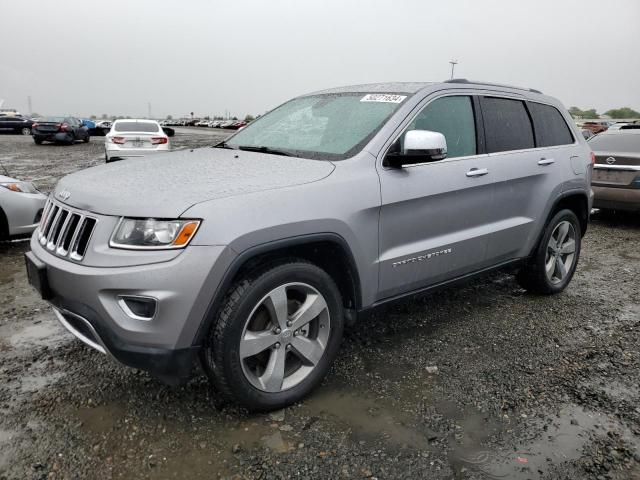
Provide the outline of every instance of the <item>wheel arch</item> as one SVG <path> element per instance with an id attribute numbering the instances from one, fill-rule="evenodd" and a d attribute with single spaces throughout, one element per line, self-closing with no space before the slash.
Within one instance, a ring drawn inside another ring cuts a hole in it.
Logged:
<path id="1" fill-rule="evenodd" d="M 583 192 L 571 191 L 565 193 L 559 198 L 557 199 L 549 213 L 545 225 L 549 222 L 555 213 L 565 208 L 574 211 L 580 222 L 582 236 L 584 236 L 587 230 L 590 216 L 588 196 Z"/>
<path id="2" fill-rule="evenodd" d="M 561 210 L 566 208 L 574 212 L 578 218 L 580 224 L 582 237 L 584 236 L 587 230 L 590 216 L 588 195 L 583 191 L 574 191 L 563 192 L 554 202 L 548 212 L 547 216 L 534 245 L 529 255 L 531 255 L 535 253 L 544 235 L 545 229 L 548 224 L 556 213 Z"/>
<path id="3" fill-rule="evenodd" d="M 212 298 L 195 336 L 193 345 L 202 345 L 218 310 L 222 303 L 226 294 L 233 284 L 246 273 L 283 259 L 292 258 L 299 258 L 310 262 L 325 270 L 335 281 L 342 296 L 345 309 L 359 310 L 362 306 L 362 297 L 361 282 L 356 262 L 352 252 L 346 240 L 341 236 L 335 233 L 316 233 L 275 240 L 246 249 L 235 258 L 227 269 Z"/>

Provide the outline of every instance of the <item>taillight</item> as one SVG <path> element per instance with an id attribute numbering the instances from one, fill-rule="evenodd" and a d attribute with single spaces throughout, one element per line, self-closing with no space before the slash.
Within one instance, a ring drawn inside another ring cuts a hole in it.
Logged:
<path id="1" fill-rule="evenodd" d="M 39 124 L 37 123 L 32 124 L 32 128 L 31 126 L 32 129 L 35 128 L 39 127 Z"/>
<path id="2" fill-rule="evenodd" d="M 151 144 L 154 145 L 166 144 L 168 143 L 168 139 L 165 137 L 152 137 L 151 140 Z"/>
<path id="3" fill-rule="evenodd" d="M 595 152 L 591 152 L 591 162 L 592 166 L 595 165 L 596 161 L 596 157 L 594 153 Z"/>
<path id="4" fill-rule="evenodd" d="M 61 123 L 59 126 L 59 131 L 67 131 L 69 127 L 69 125 L 65 123 Z"/>
<path id="5" fill-rule="evenodd" d="M 115 144 L 123 144 L 125 143 L 125 139 L 124 137 L 114 136 L 116 137 L 111 137 L 111 142 Z"/>

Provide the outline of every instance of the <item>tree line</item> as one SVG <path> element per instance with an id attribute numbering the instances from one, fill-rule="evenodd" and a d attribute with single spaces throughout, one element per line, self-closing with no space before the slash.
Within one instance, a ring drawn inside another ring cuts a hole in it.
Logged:
<path id="1" fill-rule="evenodd" d="M 628 107 L 621 107 L 623 108 L 611 109 L 603 113 L 603 114 L 615 119 L 618 118 L 622 119 L 631 118 L 640 118 L 640 112 L 634 110 Z M 583 110 L 575 106 L 569 107 L 569 112 L 573 118 L 592 119 L 596 119 L 600 118 L 600 114 L 593 108 L 587 110 Z"/>

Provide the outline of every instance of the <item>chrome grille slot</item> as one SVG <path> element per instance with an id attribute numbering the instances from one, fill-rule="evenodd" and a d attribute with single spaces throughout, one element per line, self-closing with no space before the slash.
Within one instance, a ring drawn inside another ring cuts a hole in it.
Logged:
<path id="1" fill-rule="evenodd" d="M 88 217 L 84 217 L 80 223 L 77 234 L 72 244 L 73 245 L 71 249 L 70 258 L 77 260 L 81 260 L 84 256 L 86 252 L 90 238 L 93 232 L 96 223 L 95 219 Z"/>
<path id="2" fill-rule="evenodd" d="M 87 251 L 89 243 L 97 222 L 95 218 L 86 216 L 83 212 L 79 212 L 58 204 L 49 199 L 45 205 L 38 233 L 38 240 L 46 248 L 61 257 L 67 257 L 76 261 L 82 260 Z"/>
<path id="3" fill-rule="evenodd" d="M 38 239 L 41 243 L 42 241 L 44 228 L 48 220 L 48 216 L 52 207 L 52 202 L 48 199 L 43 210 L 43 213 L 40 220 L 38 230 Z"/>
<path id="4" fill-rule="evenodd" d="M 46 240 L 46 244 L 47 248 L 51 249 L 53 248 L 49 246 L 52 242 L 53 233 L 57 224 L 59 220 L 62 209 L 56 206 L 52 212 L 51 219 L 46 228 L 45 234 Z"/>
<path id="5" fill-rule="evenodd" d="M 69 250 L 69 248 L 74 238 L 81 216 L 76 213 L 72 213 L 69 217 L 68 221 L 61 235 L 61 240 L 58 247 L 56 251 L 57 255 L 66 256 Z"/>
<path id="6" fill-rule="evenodd" d="M 42 235 L 42 231 L 45 224 L 46 223 L 48 214 L 52 206 L 52 202 L 48 199 L 43 210 L 43 211 L 39 224 L 40 235 Z"/>
<path id="7" fill-rule="evenodd" d="M 55 222 L 51 229 L 49 237 L 51 238 L 47 244 L 47 249 L 51 250 L 55 249 L 60 238 L 60 234 L 66 224 L 67 219 L 70 212 L 64 209 L 60 209 Z"/>
<path id="8" fill-rule="evenodd" d="M 57 206 L 52 205 L 45 220 L 41 234 L 40 243 L 43 245 L 45 245 L 47 241 L 47 237 L 54 219 L 56 215 L 58 210 Z"/>

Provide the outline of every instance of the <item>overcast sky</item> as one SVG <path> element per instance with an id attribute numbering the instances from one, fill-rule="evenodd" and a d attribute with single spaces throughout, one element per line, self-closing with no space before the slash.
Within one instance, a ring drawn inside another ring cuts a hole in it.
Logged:
<path id="1" fill-rule="evenodd" d="M 369 0 L 365 1 L 275 0 L 190 0 L 20 1 L 0 0 L 0 21 L 3 40 L 0 45 L 0 98 L 5 100 L 4 107 L 14 107 L 27 113 L 27 96 L 31 96 L 34 111 L 42 114 L 113 115 L 147 116 L 147 102 L 151 103 L 153 117 L 179 116 L 193 110 L 197 116 L 223 114 L 226 110 L 237 116 L 260 113 L 296 95 L 327 87 L 385 81 L 438 81 L 450 77 L 449 59 L 459 60 L 454 76 L 532 87 L 559 98 L 566 105 L 605 110 L 626 105 L 640 111 L 640 0 L 539 0 L 532 2 L 509 0 Z"/>

